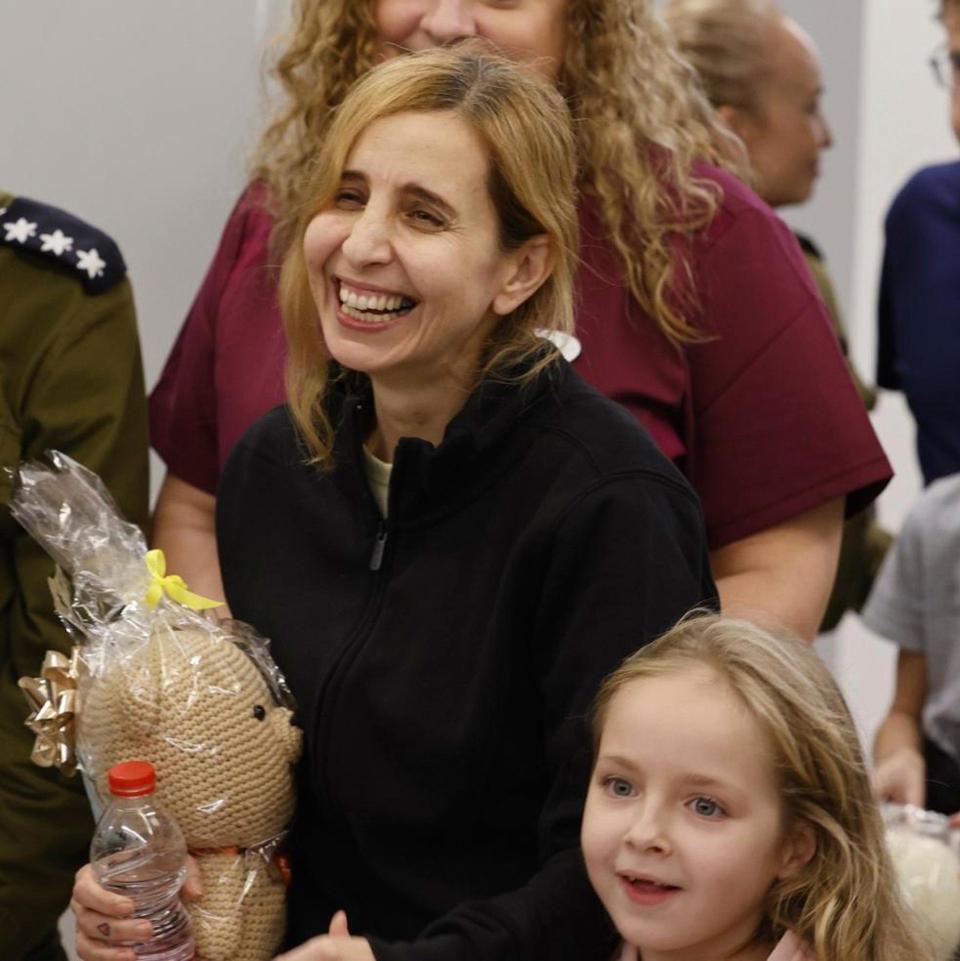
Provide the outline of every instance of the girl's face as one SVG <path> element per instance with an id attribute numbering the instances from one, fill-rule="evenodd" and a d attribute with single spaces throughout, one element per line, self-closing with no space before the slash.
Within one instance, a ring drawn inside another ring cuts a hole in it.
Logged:
<path id="1" fill-rule="evenodd" d="M 556 78 L 563 61 L 565 43 L 568 0 L 376 0 L 376 20 L 378 32 L 386 55 L 395 55 L 408 50 L 416 51 L 449 44 L 471 37 L 484 37 L 508 56 L 519 61 L 534 61 L 537 67 L 549 77 Z"/>
<path id="2" fill-rule="evenodd" d="M 400 113 L 375 121 L 362 132 L 349 154 L 335 198 L 310 221 L 303 244 L 309 279 L 326 346 L 333 357 L 348 368 L 368 373 L 377 382 L 401 386 L 452 377 L 462 382 L 475 370 L 484 342 L 500 318 L 517 307 L 532 291 L 513 284 L 524 251 L 503 252 L 499 242 L 499 220 L 487 187 L 488 155 L 474 128 L 452 113 Z"/>
<path id="3" fill-rule="evenodd" d="M 703 961 L 766 958 L 771 946 L 754 943 L 763 915 L 765 897 L 775 881 L 792 873 L 805 860 L 787 839 L 770 746 L 754 719 L 716 673 L 704 667 L 632 682 L 617 693 L 610 704 L 587 799 L 582 828 L 582 845 L 590 879 L 623 938 L 642 951 L 643 961 Z"/>

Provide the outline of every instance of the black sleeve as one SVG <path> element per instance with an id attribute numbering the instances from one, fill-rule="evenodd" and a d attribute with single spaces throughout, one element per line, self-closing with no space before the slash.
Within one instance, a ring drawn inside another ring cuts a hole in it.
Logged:
<path id="1" fill-rule="evenodd" d="M 586 719 L 600 681 L 630 653 L 649 642 L 697 605 L 716 606 L 716 592 L 709 570 L 705 532 L 698 502 L 688 487 L 656 475 L 632 473 L 599 483 L 568 506 L 545 550 L 543 589 L 537 603 L 534 643 L 541 690 L 542 719 L 550 780 L 540 821 L 541 868 L 523 888 L 486 900 L 462 904 L 427 927 L 417 941 L 393 944 L 370 938 L 377 961 L 603 961 L 615 951 L 616 934 L 590 887 L 579 850 L 579 826 L 590 767 L 590 747 Z"/>

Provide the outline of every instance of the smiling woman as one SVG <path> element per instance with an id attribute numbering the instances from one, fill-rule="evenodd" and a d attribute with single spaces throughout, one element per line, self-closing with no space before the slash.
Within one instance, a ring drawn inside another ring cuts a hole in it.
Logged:
<path id="1" fill-rule="evenodd" d="M 700 508 L 688 485 L 629 416 L 584 383 L 538 332 L 570 330 L 576 237 L 576 153 L 564 101 L 551 85 L 495 56 L 463 49 L 411 55 L 384 63 L 355 86 L 336 115 L 282 272 L 281 295 L 289 342 L 290 408 L 269 414 L 239 443 L 226 467 L 218 496 L 218 533 L 226 591 L 232 610 L 266 632 L 299 703 L 306 738 L 298 817 L 289 839 L 293 868 L 289 923 L 290 959 L 357 958 L 403 961 L 602 958 L 612 947 L 612 932 L 586 880 L 576 843 L 588 752 L 581 718 L 604 672 L 713 591 Z"/>
<path id="2" fill-rule="evenodd" d="M 540 335 L 548 331 L 572 331 L 572 280 L 577 239 L 574 201 L 575 150 L 563 101 L 551 87 L 530 81 L 524 101 L 509 99 L 517 72 L 493 69 L 498 60 L 480 59 L 474 76 L 464 69 L 458 78 L 420 76 L 405 65 L 389 63 L 365 80 L 358 95 L 370 108 L 339 114 L 306 193 L 312 200 L 296 231 L 299 237 L 284 265 L 280 291 L 291 352 L 287 378 L 292 408 L 319 461 L 329 456 L 330 432 L 316 406 L 316 392 L 329 355 L 343 367 L 370 375 L 377 412 L 373 453 L 388 461 L 406 428 L 439 445 L 445 428 L 478 378 L 533 359 L 526 377 L 533 377 L 550 359 Z M 553 127 L 535 136 L 528 120 L 534 110 L 557 119 Z M 540 170 L 554 173 L 540 180 Z"/>
<path id="3" fill-rule="evenodd" d="M 498 242 L 498 216 L 488 192 L 474 189 L 486 180 L 488 162 L 483 142 L 467 122 L 448 112 L 394 114 L 368 126 L 355 145 L 332 204 L 313 218 L 304 235 L 303 250 L 326 349 L 344 366 L 367 373 L 376 383 L 375 397 L 387 389 L 414 397 L 427 389 L 434 395 L 449 393 L 453 410 L 440 401 L 435 428 L 426 439 L 439 444 L 445 424 L 461 402 L 456 389 L 472 386 L 484 347 L 501 318 L 512 312 L 547 277 L 553 256 L 545 235 L 536 236 L 515 251 L 502 250 Z M 379 437 L 379 455 L 389 461 L 399 436 Z M 385 412 L 377 410 L 381 433 Z"/>

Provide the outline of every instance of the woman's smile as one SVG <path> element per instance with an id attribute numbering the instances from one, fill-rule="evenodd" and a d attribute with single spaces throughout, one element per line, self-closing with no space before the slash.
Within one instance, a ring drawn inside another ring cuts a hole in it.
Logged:
<path id="1" fill-rule="evenodd" d="M 386 329 L 391 321 L 407 316 L 416 306 L 416 301 L 401 293 L 387 291 L 348 281 L 341 278 L 334 278 L 339 304 L 338 319 L 346 326 L 356 329 L 359 323 L 359 329 L 368 328 L 372 331 Z"/>

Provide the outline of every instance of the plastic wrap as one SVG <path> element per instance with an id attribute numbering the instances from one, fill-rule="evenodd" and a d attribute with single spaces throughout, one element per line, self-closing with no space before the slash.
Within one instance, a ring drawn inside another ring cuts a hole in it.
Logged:
<path id="1" fill-rule="evenodd" d="M 63 454 L 51 453 L 52 467 L 32 463 L 21 466 L 11 506 L 12 513 L 56 561 L 63 573 L 51 582 L 55 607 L 78 645 L 72 662 L 78 690 L 74 709 L 78 762 L 103 802 L 108 799 L 107 771 L 120 760 L 148 760 L 157 768 L 157 799 L 177 820 L 200 867 L 204 896 L 190 905 L 200 961 L 265 961 L 274 955 L 282 935 L 284 915 L 284 869 L 276 851 L 294 810 L 293 767 L 301 749 L 301 732 L 293 725 L 293 705 L 287 686 L 270 655 L 267 642 L 249 626 L 235 621 L 217 621 L 197 609 L 214 605 L 190 592 L 180 578 L 165 573 L 162 554 L 148 551 L 140 529 L 124 521 L 97 477 Z"/>
<path id="2" fill-rule="evenodd" d="M 888 847 L 906 900 L 920 918 L 922 932 L 932 940 L 939 958 L 949 961 L 960 943 L 960 829 L 951 828 L 948 817 L 909 805 L 887 804 L 883 809 Z"/>

